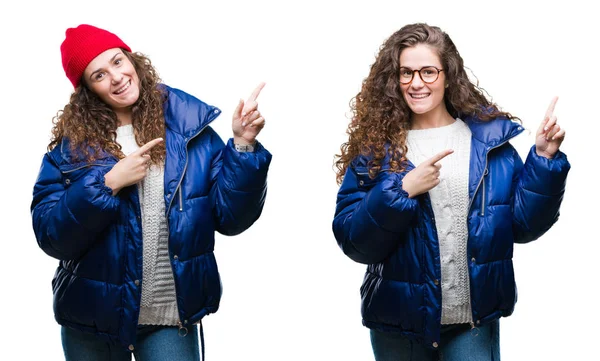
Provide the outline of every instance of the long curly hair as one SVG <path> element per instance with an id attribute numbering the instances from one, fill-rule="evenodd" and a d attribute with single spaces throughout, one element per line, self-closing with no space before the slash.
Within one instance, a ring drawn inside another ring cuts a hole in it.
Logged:
<path id="1" fill-rule="evenodd" d="M 453 117 L 473 115 L 482 120 L 486 121 L 502 116 L 515 120 L 519 119 L 510 114 L 499 110 L 498 106 L 487 99 L 482 88 L 470 81 L 465 70 L 462 58 L 449 36 L 439 28 L 420 23 L 405 26 L 388 38 L 380 48 L 379 52 L 367 78 L 363 81 L 361 91 L 351 100 L 350 105 L 353 115 L 347 130 L 350 139 L 341 145 L 341 154 L 336 154 L 337 182 L 341 183 L 349 165 L 359 155 L 370 156 L 368 165 L 369 175 L 373 179 L 381 169 L 385 158 L 389 155 L 389 170 L 393 172 L 401 172 L 405 169 L 407 148 L 406 138 L 411 125 L 411 111 L 402 95 L 399 79 L 400 55 L 405 48 L 413 47 L 419 44 L 425 44 L 435 49 L 439 57 L 446 76 L 447 84 L 444 99 L 447 110 Z"/>
<path id="2" fill-rule="evenodd" d="M 119 123 L 115 112 L 94 93 L 87 86 L 84 81 L 72 93 L 69 103 L 53 119 L 52 137 L 48 147 L 49 151 L 61 143 L 63 139 L 68 139 L 72 151 L 83 160 L 91 162 L 103 156 L 106 152 L 120 159 L 125 157 L 120 146 L 116 141 L 116 131 Z M 140 80 L 140 92 L 138 100 L 132 105 L 132 124 L 136 141 L 140 146 L 156 138 L 165 137 L 165 124 L 163 110 L 163 105 L 166 99 L 166 93 L 158 86 L 161 82 L 159 75 L 151 63 L 150 59 L 141 53 L 132 53 L 122 49 L 126 57 L 131 61 Z M 167 152 L 163 141 L 149 151 L 152 163 L 158 163 L 164 161 Z"/>

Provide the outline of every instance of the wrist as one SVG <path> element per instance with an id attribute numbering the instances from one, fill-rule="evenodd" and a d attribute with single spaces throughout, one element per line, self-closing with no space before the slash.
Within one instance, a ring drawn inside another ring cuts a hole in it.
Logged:
<path id="1" fill-rule="evenodd" d="M 250 141 L 247 140 L 241 137 L 234 136 L 233 138 L 234 144 L 239 145 L 245 146 L 248 145 L 254 146 L 256 144 L 256 140 Z"/>
<path id="2" fill-rule="evenodd" d="M 234 148 L 239 152 L 254 152 L 256 145 L 256 141 L 255 141 L 251 143 L 246 140 L 242 138 L 238 138 L 234 137 Z"/>
<path id="3" fill-rule="evenodd" d="M 412 191 L 409 185 L 408 187 L 405 181 L 402 182 L 402 187 L 401 187 L 403 191 L 407 194 L 408 198 L 413 198 Z"/>
<path id="4" fill-rule="evenodd" d="M 116 181 L 113 177 L 111 173 L 113 171 L 109 171 L 104 177 L 104 181 L 105 185 L 106 186 L 111 189 L 112 189 L 112 195 L 114 196 L 119 192 L 122 187 L 118 186 L 117 182 Z"/>
<path id="5" fill-rule="evenodd" d="M 536 147 L 536 149 L 535 151 L 538 156 L 548 158 L 546 159 L 551 159 L 553 158 L 555 154 L 550 154 L 546 152 L 542 151 L 539 151 Z"/>

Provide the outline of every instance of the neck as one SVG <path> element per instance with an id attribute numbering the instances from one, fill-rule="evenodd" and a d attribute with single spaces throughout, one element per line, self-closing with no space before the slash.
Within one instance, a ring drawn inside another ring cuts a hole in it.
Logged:
<path id="1" fill-rule="evenodd" d="M 411 120 L 411 129 L 415 130 L 418 129 L 422 129 L 437 128 L 445 126 L 452 124 L 455 120 L 448 112 L 445 106 L 440 106 L 426 113 L 422 114 L 417 114 L 413 113 Z"/>
<path id="2" fill-rule="evenodd" d="M 129 109 L 116 109 L 115 112 L 116 113 L 119 124 L 119 126 L 129 125 L 132 124 L 132 111 Z"/>

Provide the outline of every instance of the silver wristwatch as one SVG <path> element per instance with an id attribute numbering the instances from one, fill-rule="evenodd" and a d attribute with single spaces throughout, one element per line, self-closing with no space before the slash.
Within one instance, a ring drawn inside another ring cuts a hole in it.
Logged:
<path id="1" fill-rule="evenodd" d="M 238 144 L 234 144 L 235 148 L 238 152 L 254 152 L 255 148 L 254 144 L 242 145 Z"/>

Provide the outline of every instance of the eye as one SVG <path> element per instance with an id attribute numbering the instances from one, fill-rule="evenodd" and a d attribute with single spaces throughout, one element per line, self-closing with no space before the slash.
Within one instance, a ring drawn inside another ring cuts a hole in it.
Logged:
<path id="1" fill-rule="evenodd" d="M 409 76 L 409 78 L 412 74 L 412 71 L 410 69 L 406 68 L 401 68 L 400 71 L 400 75 L 403 76 Z"/>
<path id="2" fill-rule="evenodd" d="M 99 72 L 95 74 L 94 79 L 94 80 L 99 81 L 103 79 L 105 74 L 106 73 L 100 72 Z"/>
<path id="3" fill-rule="evenodd" d="M 120 65 L 122 63 L 122 59 L 121 58 L 117 58 L 116 60 L 115 58 L 114 64 L 116 65 Z"/>

